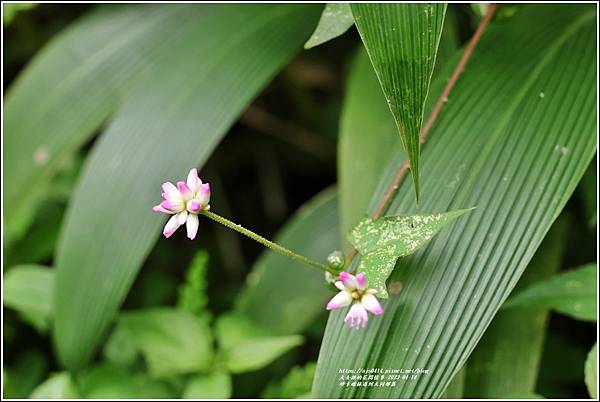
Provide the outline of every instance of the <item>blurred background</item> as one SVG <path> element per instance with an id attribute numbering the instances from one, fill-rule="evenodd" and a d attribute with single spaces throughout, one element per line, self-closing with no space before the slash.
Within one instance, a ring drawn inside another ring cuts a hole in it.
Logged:
<path id="1" fill-rule="evenodd" d="M 321 46 L 299 53 L 253 102 L 219 145 L 199 174 L 212 185 L 212 204 L 218 205 L 221 214 L 271 239 L 304 203 L 336 183 L 336 145 L 340 110 L 349 63 L 361 42 L 354 27 L 346 34 Z M 232 309 L 233 301 L 245 284 L 246 277 L 263 249 L 261 245 L 208 221 L 202 221 L 197 240 L 189 243 L 181 229 L 170 239 L 160 238 L 151 252 L 126 299 L 123 310 L 175 305 L 189 266 L 200 246 L 209 253 L 206 277 L 207 307 L 215 317 Z M 540 369 L 538 393 L 547 397 L 587 398 L 583 375 L 584 360 L 595 339 L 595 325 L 552 313 Z M 4 39 L 4 88 L 5 93 L 25 66 L 45 44 L 67 26 L 95 6 L 43 4 L 5 16 L 3 25 Z M 4 307 L 4 373 L 13 379 L 12 388 L 4 390 L 7 397 L 26 397 L 49 373 L 60 369 L 53 353 L 50 337 L 24 320 L 12 309 Z M 5 267 L 21 264 L 34 263 L 52 266 L 52 255 L 69 195 L 78 176 L 82 163 L 95 141 L 95 136 L 81 150 L 61 174 L 55 185 L 56 194 L 46 207 L 38 211 L 33 225 L 23 238 L 4 251 Z M 233 397 L 258 397 L 295 391 L 273 391 L 292 368 L 316 361 L 327 317 L 324 311 L 306 332 L 306 342 L 258 371 L 233 376 Z M 561 266 L 567 268 L 596 260 L 594 226 L 590 227 L 585 207 L 586 199 L 582 191 L 577 190 L 562 214 L 568 219 L 569 239 Z M 469 38 L 478 21 L 471 7 L 464 4 L 449 8 L 450 17 L 456 21 L 458 40 L 462 44 Z M 310 384 L 310 370 L 297 375 L 299 383 Z M 594 162 L 585 180 L 595 181 Z"/>

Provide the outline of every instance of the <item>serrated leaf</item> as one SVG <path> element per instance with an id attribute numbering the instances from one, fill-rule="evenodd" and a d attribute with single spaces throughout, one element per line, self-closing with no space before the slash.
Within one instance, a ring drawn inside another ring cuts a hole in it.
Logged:
<path id="1" fill-rule="evenodd" d="M 545 280 L 532 285 L 513 296 L 503 305 L 504 309 L 531 307 L 546 307 L 580 320 L 597 321 L 597 281 L 597 264 L 589 264 L 584 266 L 565 271 Z"/>
<path id="2" fill-rule="evenodd" d="M 420 144 L 419 136 L 423 120 L 424 107 L 429 91 L 430 82 L 433 72 L 447 4 L 442 3 L 396 4 L 366 4 L 352 3 L 351 8 L 355 22 L 378 78 L 397 126 L 404 148 L 408 154 L 417 202 L 419 198 L 419 166 Z"/>
<path id="3" fill-rule="evenodd" d="M 378 297 L 387 298 L 386 281 L 392 272 L 398 258 L 411 254 L 424 245 L 444 227 L 453 220 L 472 209 L 465 209 L 436 214 L 427 215 L 393 216 L 382 217 L 373 222 L 370 218 L 363 219 L 349 234 L 348 240 L 360 252 L 360 264 L 356 272 L 364 272 L 369 280 L 369 287 L 376 289 L 378 293 Z"/>
<path id="4" fill-rule="evenodd" d="M 592 399 L 598 398 L 597 387 L 598 382 L 597 371 L 597 341 L 588 354 L 585 364 L 584 372 L 585 376 L 585 381 L 589 394 Z"/>
<path id="5" fill-rule="evenodd" d="M 189 379 L 184 389 L 182 398 L 189 399 L 227 399 L 231 397 L 232 389 L 231 377 L 228 373 L 221 371 L 215 371 L 208 374 L 197 375 Z"/>
<path id="6" fill-rule="evenodd" d="M 596 10 L 591 6 L 526 5 L 512 18 L 489 25 L 429 134 L 421 162 L 428 179 L 423 181 L 423 193 L 428 195 L 417 209 L 412 198 L 412 182 L 404 180 L 385 212 L 389 215 L 448 210 L 476 204 L 477 210 L 456 221 L 451 230 L 441 231 L 426 247 L 400 260 L 389 281 L 402 286 L 402 292 L 384 302 L 385 313 L 369 321 L 369 326 L 363 331 L 350 330 L 343 322 L 343 311 L 331 312 L 321 348 L 312 396 L 323 398 L 433 398 L 441 395 L 453 376 L 464 364 L 499 308 L 514 287 L 551 225 L 567 202 L 596 151 L 596 61 L 593 55 L 596 48 Z M 388 388 L 339 387 L 335 376 L 339 367 L 370 367 L 374 362 L 377 367 L 430 368 L 429 374 Z M 448 69 L 432 86 L 432 94 L 440 94 L 452 69 Z M 403 160 L 390 161 L 390 178 Z M 380 201 L 387 187 L 383 187 L 372 197 Z M 450 66 L 456 65 L 461 54 L 457 54 Z M 565 76 L 571 77 L 565 86 Z"/>
<path id="7" fill-rule="evenodd" d="M 305 49 L 309 49 L 324 43 L 341 35 L 354 25 L 354 20 L 349 3 L 327 3 L 322 13 L 316 29 L 304 46 Z"/>
<path id="8" fill-rule="evenodd" d="M 144 260 L 161 232 L 166 217 L 151 212 L 151 208 L 160 196 L 160 185 L 165 181 L 184 177 L 191 167 L 201 167 L 239 115 L 264 86 L 304 43 L 319 12 L 318 5 L 256 4 L 173 4 L 164 7 L 184 10 L 185 17 L 194 19 L 194 29 L 170 48 L 169 62 L 161 66 L 150 80 L 132 90 L 124 100 L 122 106 L 91 151 L 67 211 L 56 255 L 57 279 L 56 315 L 54 337 L 60 362 L 73 370 L 80 368 L 91 358 L 106 329 L 123 301 Z M 178 241 L 179 232 L 171 241 Z"/>
<path id="9" fill-rule="evenodd" d="M 127 331 L 145 358 L 150 375 L 154 377 L 164 377 L 207 369 L 213 361 L 212 336 L 207 322 L 188 312 L 165 308 L 157 308 L 123 313 L 119 317 L 117 325 Z"/>
<path id="10" fill-rule="evenodd" d="M 48 328 L 50 321 L 54 314 L 54 291 L 55 273 L 51 268 L 35 265 L 22 265 L 11 268 L 4 274 L 3 281 L 3 304 L 18 311 L 23 317 L 40 331 L 44 331 Z"/>

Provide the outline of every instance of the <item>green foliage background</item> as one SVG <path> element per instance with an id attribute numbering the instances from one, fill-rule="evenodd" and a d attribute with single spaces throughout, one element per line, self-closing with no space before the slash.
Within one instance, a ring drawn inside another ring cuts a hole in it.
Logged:
<path id="1" fill-rule="evenodd" d="M 159 238 L 162 219 L 151 213 L 152 200 L 160 195 L 160 182 L 182 178 L 190 167 L 199 164 L 201 178 L 212 183 L 212 209 L 311 258 L 322 261 L 332 250 L 348 248 L 346 233 L 370 211 L 406 154 L 389 103 L 399 104 L 392 70 L 387 65 L 390 50 L 377 41 L 379 33 L 369 30 L 365 48 L 378 57 L 369 59 L 356 28 L 351 26 L 353 12 L 373 17 L 386 12 L 390 22 L 413 18 L 395 11 L 339 6 L 332 15 L 320 17 L 324 5 L 41 5 L 26 7 L 4 4 L 4 72 L 3 359 L 4 397 L 185 398 L 352 396 L 540 397 L 583 398 L 595 393 L 596 295 L 596 182 L 596 157 L 581 175 L 597 145 L 588 141 L 580 147 L 577 169 L 561 171 L 574 191 L 543 229 L 540 248 L 532 247 L 523 276 L 489 326 L 475 329 L 483 334 L 472 354 L 463 358 L 459 368 L 448 364 L 435 386 L 425 383 L 410 384 L 398 394 L 367 390 L 356 396 L 337 389 L 327 364 L 340 365 L 343 359 L 316 362 L 319 356 L 329 356 L 337 336 L 348 336 L 333 314 L 329 324 L 323 306 L 332 294 L 321 273 L 286 259 L 207 220 L 201 220 L 198 238 L 190 243 L 182 232 L 169 239 Z M 411 110 L 428 111 L 482 16 L 481 8 L 452 3 L 447 9 L 438 47 L 435 34 L 420 43 L 436 54 L 431 93 L 425 104 L 411 104 L 410 158 L 418 158 L 416 133 L 423 117 Z M 594 6 L 501 6 L 473 64 L 492 59 L 503 34 L 529 30 L 527 15 L 552 15 L 554 32 L 575 32 L 591 20 Z M 433 132 L 421 152 L 419 197 L 427 209 L 434 191 L 447 195 L 460 184 L 436 175 L 427 152 L 444 155 L 435 139 L 457 145 L 463 137 L 477 146 L 477 136 L 449 137 L 459 120 L 478 128 L 495 124 L 485 111 L 458 110 L 451 101 L 446 106 L 454 119 L 441 117 L 446 133 Z M 369 343 L 378 336 L 385 344 L 370 344 L 373 360 L 379 348 L 400 343 L 403 334 L 433 320 L 401 321 L 396 329 L 380 328 L 382 316 L 363 335 Z M 595 121 L 587 111 L 594 100 L 582 95 L 592 91 L 595 81 L 582 72 L 568 88 L 581 88 L 571 99 L 582 107 L 565 114 L 574 125 Z M 455 90 L 478 96 L 503 76 L 468 76 Z M 413 183 L 408 174 L 390 211 L 407 214 L 415 204 Z M 539 47 L 523 47 L 519 55 L 544 58 L 544 24 L 539 22 Z M 584 32 L 566 46 L 574 52 L 590 43 Z M 413 288 L 403 289 L 409 296 L 428 279 L 415 270 Z M 391 280 L 397 284 L 412 260 L 398 264 Z M 378 80 L 371 62 L 385 66 L 384 90 Z M 442 169 L 447 176 L 464 174 L 449 163 Z M 589 138 L 588 123 L 571 138 Z M 573 152 L 551 143 L 557 156 Z M 478 155 L 446 155 L 450 162 Z M 320 34 L 302 50 L 318 24 Z M 460 349 L 426 352 L 428 358 Z M 520 172 L 535 181 L 540 171 Z M 571 68 L 567 59 L 549 65 Z M 477 210 L 475 219 L 484 221 L 486 210 Z M 354 335 L 344 345 L 365 341 Z M 417 76 L 426 78 L 433 72 L 424 68 Z M 441 229 L 443 238 L 457 229 Z M 560 80 L 556 90 L 569 90 Z M 429 82 L 420 82 L 424 94 Z"/>

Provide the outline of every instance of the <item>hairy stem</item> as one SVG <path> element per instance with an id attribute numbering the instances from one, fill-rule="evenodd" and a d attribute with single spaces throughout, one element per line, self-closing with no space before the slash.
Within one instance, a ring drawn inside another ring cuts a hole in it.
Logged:
<path id="1" fill-rule="evenodd" d="M 296 253 L 255 233 L 219 215 L 204 209 L 200 214 L 206 216 L 212 220 L 240 233 L 292 259 L 296 260 L 314 268 L 330 273 L 337 276 L 338 272 L 324 264 L 312 260 Z"/>

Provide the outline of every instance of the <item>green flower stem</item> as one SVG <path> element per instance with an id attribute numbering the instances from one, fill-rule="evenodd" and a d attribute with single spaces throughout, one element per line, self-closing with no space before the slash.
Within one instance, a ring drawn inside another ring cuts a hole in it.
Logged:
<path id="1" fill-rule="evenodd" d="M 205 216 L 216 222 L 221 224 L 246 236 L 290 258 L 301 262 L 307 265 L 332 274 L 337 276 L 339 272 L 328 266 L 307 258 L 292 251 L 257 234 L 219 215 L 204 209 L 200 214 Z"/>

